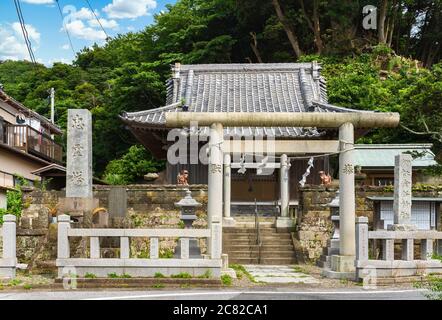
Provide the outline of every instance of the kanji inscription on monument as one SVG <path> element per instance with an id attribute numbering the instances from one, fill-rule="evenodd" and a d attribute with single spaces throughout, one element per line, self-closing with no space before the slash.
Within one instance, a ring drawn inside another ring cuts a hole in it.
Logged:
<path id="1" fill-rule="evenodd" d="M 90 111 L 83 109 L 69 109 L 68 112 L 67 139 L 67 168 L 66 191 L 66 197 L 92 198 L 92 117 Z"/>
<path id="2" fill-rule="evenodd" d="M 394 225 L 411 225 L 411 216 L 412 194 L 412 156 L 409 154 L 401 154 L 396 156 L 395 155 L 394 188 L 394 202 L 393 206 L 394 218 Z"/>

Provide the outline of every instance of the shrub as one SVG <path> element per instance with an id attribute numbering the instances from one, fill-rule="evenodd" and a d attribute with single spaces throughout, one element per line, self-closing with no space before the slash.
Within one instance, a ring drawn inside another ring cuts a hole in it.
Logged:
<path id="1" fill-rule="evenodd" d="M 84 277 L 84 278 L 88 278 L 93 279 L 98 277 L 95 275 L 96 274 L 91 273 L 86 273 Z"/>
<path id="2" fill-rule="evenodd" d="M 223 284 L 223 285 L 230 286 L 232 284 L 232 280 L 231 276 L 230 276 L 226 274 L 225 274 L 221 276 L 221 280 Z"/>
<path id="3" fill-rule="evenodd" d="M 190 273 L 185 272 L 181 272 L 181 273 L 173 275 L 170 276 L 173 278 L 183 278 L 185 279 L 192 278 L 192 275 L 188 274 Z"/>
<path id="4" fill-rule="evenodd" d="M 165 276 L 161 273 L 160 272 L 156 272 L 154 275 L 154 278 L 164 278 Z"/>
<path id="5" fill-rule="evenodd" d="M 110 161 L 106 167 L 104 175 L 104 180 L 110 184 L 126 184 L 133 183 L 142 178 L 146 174 L 161 171 L 164 167 L 164 163 L 155 160 L 143 146 L 135 145 L 129 148 L 128 152 L 119 159 Z"/>

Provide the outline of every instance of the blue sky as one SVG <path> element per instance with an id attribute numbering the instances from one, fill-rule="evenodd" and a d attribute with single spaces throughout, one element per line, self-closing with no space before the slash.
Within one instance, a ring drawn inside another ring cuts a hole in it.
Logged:
<path id="1" fill-rule="evenodd" d="M 88 47 L 95 43 L 104 44 L 105 35 L 89 8 L 86 0 L 58 0 L 63 11 L 63 21 L 60 15 L 55 0 L 20 0 L 24 18 L 37 62 L 43 63 L 49 66 L 58 61 L 70 63 L 74 56 L 66 34 L 65 27 L 69 32 L 76 52 L 84 47 Z M 165 9 L 165 5 L 175 3 L 177 0 L 88 0 L 109 36 L 140 30 L 153 22 L 153 15 Z M 26 48 L 13 0 L 0 0 L 0 60 L 29 60 L 29 55 Z"/>

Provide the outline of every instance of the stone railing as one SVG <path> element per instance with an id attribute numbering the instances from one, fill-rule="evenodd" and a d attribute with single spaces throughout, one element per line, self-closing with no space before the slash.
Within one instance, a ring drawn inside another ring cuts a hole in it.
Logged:
<path id="1" fill-rule="evenodd" d="M 364 217 L 357 218 L 356 233 L 356 264 L 357 278 L 364 278 L 365 276 L 378 277 L 391 277 L 412 276 L 433 273 L 442 273 L 442 261 L 433 259 L 434 247 L 436 245 L 436 252 L 439 256 L 442 255 L 442 232 L 434 231 L 368 231 L 368 218 Z M 369 247 L 373 248 L 374 253 L 377 249 L 377 244 L 379 241 L 383 244 L 380 247 L 381 255 L 380 253 L 381 260 L 376 260 L 369 257 Z M 414 240 L 420 240 L 420 255 L 419 259 L 415 259 L 414 255 L 415 251 Z M 401 244 L 401 256 L 400 260 L 395 260 L 395 242 Z"/>
<path id="2" fill-rule="evenodd" d="M 158 272 L 166 276 L 186 272 L 194 276 L 204 275 L 209 269 L 212 276 L 219 277 L 221 273 L 222 262 L 221 257 L 221 231 L 217 225 L 213 225 L 212 229 L 83 229 L 70 227 L 70 215 L 61 215 L 57 217 L 58 222 L 57 265 L 59 279 L 70 273 L 74 273 L 78 276 L 84 276 L 87 272 L 100 277 L 106 277 L 109 273 L 126 274 L 135 277 L 152 277 Z M 70 258 L 70 250 L 69 237 L 90 237 L 90 258 Z M 101 258 L 99 237 L 120 237 L 120 258 Z M 180 258 L 159 258 L 159 238 L 180 238 Z M 135 237 L 150 238 L 150 259 L 130 258 L 130 239 Z M 205 255 L 201 258 L 190 258 L 189 253 L 189 240 L 195 238 L 207 238 L 211 248 L 211 255 Z"/>
<path id="3" fill-rule="evenodd" d="M 0 227 L 0 236 L 2 237 L 3 247 L 3 251 L 2 256 L 0 259 L 0 278 L 15 278 L 17 261 L 16 254 L 16 216 L 12 215 L 4 215 L 3 218 L 3 224 L 1 229 Z"/>

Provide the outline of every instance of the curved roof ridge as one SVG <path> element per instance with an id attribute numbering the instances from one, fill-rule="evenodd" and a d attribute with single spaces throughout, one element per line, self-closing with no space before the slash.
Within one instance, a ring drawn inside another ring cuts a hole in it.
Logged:
<path id="1" fill-rule="evenodd" d="M 156 113 L 160 111 L 165 111 L 169 109 L 172 109 L 181 106 L 182 102 L 180 101 L 168 105 L 156 108 L 145 110 L 133 112 L 123 112 L 122 116 L 125 118 L 141 116 L 147 115 L 152 113 Z"/>
<path id="2" fill-rule="evenodd" d="M 312 100 L 312 104 L 324 109 L 331 111 L 340 112 L 352 112 L 369 113 L 373 113 L 377 111 L 363 110 L 353 109 L 344 107 L 336 106 L 332 104 L 319 101 L 315 100 Z"/>
<path id="3" fill-rule="evenodd" d="M 308 69 L 312 69 L 313 63 L 234 63 L 230 64 L 198 64 L 180 65 L 180 72 L 186 72 L 190 70 L 197 71 L 242 71 L 255 70 L 259 71 L 266 70 L 291 70 Z M 320 68 L 319 64 L 315 64 L 318 66 L 318 71 Z"/>

